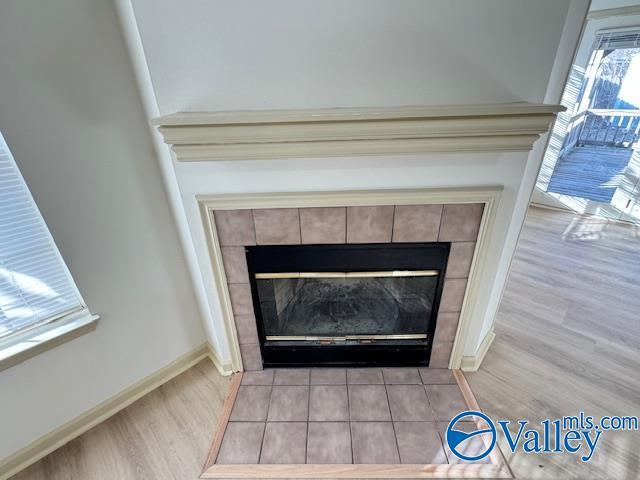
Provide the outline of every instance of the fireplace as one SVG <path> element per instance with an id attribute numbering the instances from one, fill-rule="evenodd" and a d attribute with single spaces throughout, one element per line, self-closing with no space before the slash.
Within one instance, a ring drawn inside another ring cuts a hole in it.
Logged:
<path id="1" fill-rule="evenodd" d="M 428 365 L 429 361 L 450 246 L 448 242 L 432 243 L 252 246 L 245 248 L 250 285 L 263 363 L 265 367 L 302 366 L 371 366 Z"/>

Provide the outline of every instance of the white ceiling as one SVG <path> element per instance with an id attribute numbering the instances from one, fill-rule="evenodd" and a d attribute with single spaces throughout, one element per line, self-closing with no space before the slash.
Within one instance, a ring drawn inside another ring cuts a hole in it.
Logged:
<path id="1" fill-rule="evenodd" d="M 185 0 L 179 1 L 133 0 L 139 28 L 158 101 L 163 114 L 183 111 L 370 106 L 489 103 L 520 101 L 542 102 L 570 0 L 235 0 Z"/>

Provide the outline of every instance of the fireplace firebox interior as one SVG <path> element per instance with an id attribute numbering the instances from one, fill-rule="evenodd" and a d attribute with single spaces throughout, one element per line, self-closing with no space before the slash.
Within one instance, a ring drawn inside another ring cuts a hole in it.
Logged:
<path id="1" fill-rule="evenodd" d="M 446 242 L 433 243 L 266 246 L 253 246 L 245 248 L 263 363 L 264 367 L 303 366 L 371 366 L 428 365 L 450 245 Z"/>

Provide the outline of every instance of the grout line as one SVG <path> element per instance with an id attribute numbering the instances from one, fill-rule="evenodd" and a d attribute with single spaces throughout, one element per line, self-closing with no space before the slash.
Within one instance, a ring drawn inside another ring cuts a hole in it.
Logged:
<path id="1" fill-rule="evenodd" d="M 439 422 L 436 417 L 434 408 L 432 407 L 432 403 L 426 387 L 433 384 L 423 384 L 423 388 L 424 388 L 428 403 L 432 416 L 434 424 L 435 429 L 441 444 L 441 447 L 445 456 L 447 463 L 451 465 L 447 451 L 445 447 L 444 434 L 441 433 L 438 427 Z"/>
<path id="2" fill-rule="evenodd" d="M 350 440 L 351 459 L 351 463 L 354 464 L 353 440 L 351 425 L 351 410 L 349 394 L 348 370 L 348 369 L 345 368 L 345 383 L 347 395 L 347 408 L 348 406 L 347 415 L 347 421 L 349 430 Z"/>
<path id="3" fill-rule="evenodd" d="M 444 212 L 445 204 L 441 204 L 441 209 L 439 223 L 438 232 L 436 241 L 439 242 L 440 242 L 440 234 L 443 220 L 444 216 Z"/>
<path id="4" fill-rule="evenodd" d="M 398 453 L 398 464 L 402 463 L 401 460 L 398 443 L 396 430 L 395 429 L 395 424 L 393 418 L 393 417 L 390 406 L 390 402 L 387 388 L 387 384 L 385 382 L 384 387 L 386 396 L 388 404 L 389 412 L 391 420 L 391 423 L 394 435 L 395 444 L 397 453 Z M 384 372 L 383 374 L 383 379 L 384 377 Z"/>
<path id="5" fill-rule="evenodd" d="M 435 410 L 432 406 L 432 402 L 426 387 L 432 384 L 423 384 L 423 387 L 425 391 L 425 395 L 426 395 L 428 401 L 429 407 L 431 411 L 433 419 L 433 421 L 437 423 L 438 421 L 435 414 Z"/>
<path id="6" fill-rule="evenodd" d="M 311 390 L 310 369 L 309 372 L 309 384 L 307 385 L 308 389 L 307 415 L 306 427 L 305 446 L 305 463 L 307 463 L 308 449 L 309 430 L 310 408 L 310 401 L 311 393 L 310 388 Z"/>
<path id="7" fill-rule="evenodd" d="M 391 236 L 389 243 L 397 243 L 399 242 L 394 242 L 395 224 L 396 209 L 396 205 L 393 205 L 392 223 Z"/>
<path id="8" fill-rule="evenodd" d="M 343 244 L 347 244 L 347 236 L 348 224 L 347 217 L 348 207 L 345 206 L 344 209 L 345 215 L 344 219 L 345 217 L 344 224 L 345 222 L 344 240 Z"/>
<path id="9" fill-rule="evenodd" d="M 255 209 L 250 209 L 253 226 L 253 231 L 254 235 L 255 245 L 259 245 L 257 239 L 257 230 L 255 220 L 255 213 L 254 215 Z"/>
<path id="10" fill-rule="evenodd" d="M 345 244 L 347 244 L 349 243 L 348 238 L 348 228 L 349 208 L 347 205 L 345 208 Z"/>
<path id="11" fill-rule="evenodd" d="M 262 440 L 260 445 L 260 449 L 258 459 L 258 463 L 260 463 L 263 448 L 265 436 L 266 436 L 266 431 L 269 415 L 273 390 L 274 386 L 273 387 L 273 383 L 270 388 L 269 397 L 269 401 L 267 410 L 267 414 L 265 420 L 265 427 L 263 431 Z M 274 380 L 275 378 L 275 370 L 274 372 Z"/>

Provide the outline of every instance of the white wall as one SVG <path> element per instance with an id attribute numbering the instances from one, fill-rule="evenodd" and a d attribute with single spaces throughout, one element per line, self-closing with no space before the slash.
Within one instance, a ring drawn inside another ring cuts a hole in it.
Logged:
<path id="1" fill-rule="evenodd" d="M 8 0 L 0 4 L 0 126 L 63 255 L 90 309 L 101 316 L 97 330 L 0 373 L 0 459 L 164 366 L 204 342 L 202 326 L 160 174 L 125 47 L 111 3 L 80 0 L 37 1 L 33 0 Z"/>
<path id="2" fill-rule="evenodd" d="M 252 109 L 493 103 L 520 101 L 540 102 L 543 98 L 570 0 L 269 0 L 184 0 L 180 1 L 132 0 L 161 112 Z"/>

